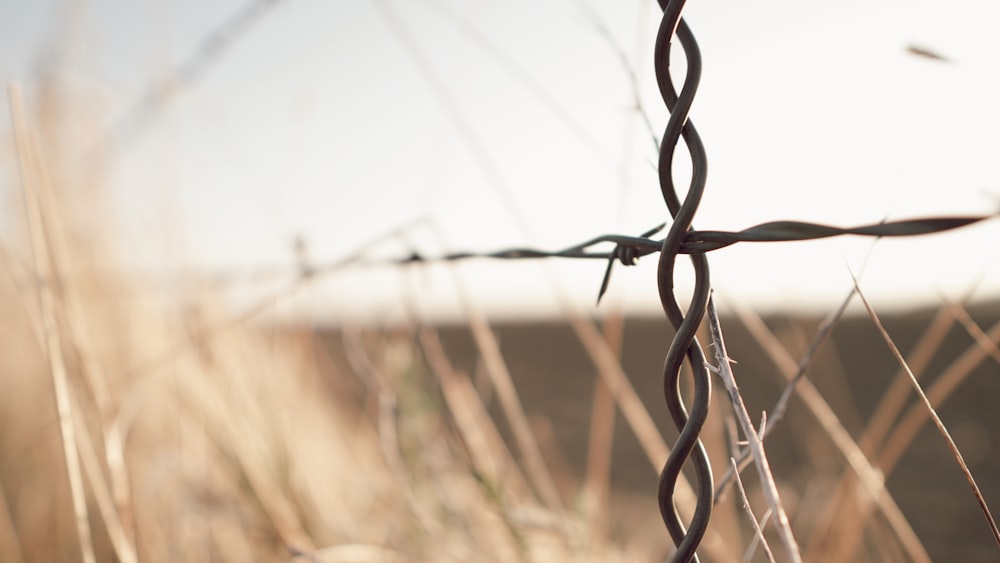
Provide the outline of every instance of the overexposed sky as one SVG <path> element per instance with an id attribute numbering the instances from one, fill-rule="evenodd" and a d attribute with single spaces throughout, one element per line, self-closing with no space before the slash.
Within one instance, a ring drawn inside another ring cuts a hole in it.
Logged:
<path id="1" fill-rule="evenodd" d="M 654 1 L 546 0 L 281 0 L 218 35 L 247 4 L 242 2 L 23 1 L 0 4 L 0 78 L 21 81 L 29 94 L 37 93 L 41 75 L 53 76 L 74 111 L 87 113 L 93 143 L 109 142 L 106 182 L 117 206 L 128 260 L 144 270 L 232 272 L 293 265 L 292 240 L 302 237 L 314 262 L 333 262 L 379 234 L 420 219 L 407 240 L 379 248 L 381 256 L 461 250 L 484 250 L 527 245 L 554 250 L 607 232 L 638 234 L 667 217 L 654 176 L 655 149 L 633 103 L 636 91 L 657 132 L 667 120 L 653 84 L 651 53 L 659 13 Z M 860 1 L 817 4 L 785 1 L 690 1 L 686 13 L 703 51 L 704 76 L 691 118 L 703 135 L 710 164 L 707 192 L 695 224 L 702 229 L 737 230 L 768 220 L 807 220 L 847 226 L 912 216 L 993 213 L 1000 202 L 1000 38 L 993 29 L 1000 9 L 994 2 Z M 740 245 L 711 254 L 714 285 L 724 299 L 764 307 L 827 308 L 850 288 L 850 273 L 872 251 L 861 285 L 877 305 L 908 306 L 961 295 L 977 281 L 982 296 L 1000 295 L 999 220 L 953 233 L 881 242 L 852 238 L 796 243 Z M 451 282 L 443 269 L 374 268 L 332 275 L 314 288 L 301 304 L 317 317 L 392 316 L 408 298 L 428 315 L 456 308 Z M 490 312 L 505 314 L 554 312 L 553 291 L 572 296 L 584 311 L 591 310 L 605 265 L 599 261 L 549 264 L 478 261 L 462 268 L 467 291 Z M 616 268 L 612 292 L 632 308 L 656 310 L 655 257 L 647 257 L 634 269 Z M 210 56 L 198 51 L 213 32 L 226 46 Z M 12 158 L 3 159 L 5 188 L 15 187 Z M 947 62 L 914 56 L 912 45 L 940 53 Z M 157 103 L 143 105 L 149 92 L 160 92 Z M 638 79 L 632 84 L 620 53 Z"/>

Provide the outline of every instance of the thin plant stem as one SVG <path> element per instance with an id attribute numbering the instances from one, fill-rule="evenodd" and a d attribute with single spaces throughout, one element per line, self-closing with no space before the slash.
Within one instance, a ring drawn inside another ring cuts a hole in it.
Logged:
<path id="1" fill-rule="evenodd" d="M 887 475 L 891 473 L 929 416 L 927 410 L 921 406 L 915 404 L 902 417 L 886 440 L 877 461 L 878 467 Z M 932 405 L 940 406 L 944 401 L 989 355 L 988 350 L 977 342 L 971 346 L 948 366 L 933 382 L 929 387 L 926 394 Z M 985 336 L 995 345 L 1000 341 L 1000 320 L 989 329 Z"/>
<path id="2" fill-rule="evenodd" d="M 783 390 L 771 412 L 770 418 L 771 424 L 764 430 L 763 439 L 767 438 L 771 432 L 784 417 L 791 396 L 801 388 L 800 384 L 809 382 L 804 377 L 815 360 L 818 352 L 829 338 L 834 328 L 845 312 L 854 294 L 853 289 L 835 310 L 823 319 L 805 353 L 797 364 L 787 353 L 780 342 L 758 316 L 740 308 L 734 309 L 736 315 L 777 365 L 787 381 Z M 728 468 L 716 488 L 716 498 L 719 498 L 733 478 L 733 472 Z M 749 447 L 744 447 L 736 457 L 738 467 L 743 468 L 750 458 Z"/>
<path id="3" fill-rule="evenodd" d="M 458 272 L 453 265 L 449 270 L 461 301 L 469 328 L 480 352 L 508 423 L 514 436 L 514 440 L 521 455 L 527 475 L 543 503 L 552 510 L 561 511 L 563 504 L 560 495 L 531 428 L 496 338 L 484 314 L 476 307 L 468 296 Z"/>
<path id="4" fill-rule="evenodd" d="M 757 467 L 763 492 L 773 513 L 776 517 L 776 528 L 789 560 L 795 563 L 801 563 L 801 556 L 798 545 L 791 528 L 789 519 L 785 511 L 764 449 L 763 442 L 752 422 L 739 391 L 731 367 L 731 361 L 727 353 L 721 327 L 713 299 L 709 298 L 707 312 L 717 364 L 716 369 L 728 393 L 742 431 L 749 443 L 749 447 Z"/>
<path id="5" fill-rule="evenodd" d="M 69 388 L 69 380 L 57 322 L 57 300 L 51 282 L 36 284 L 45 346 L 47 353 L 56 406 L 78 542 L 83 563 L 95 563 L 96 559 L 89 520 L 89 515 L 78 453 L 77 434 Z M 35 142 L 28 130 L 20 85 L 14 82 L 8 90 L 23 189 L 25 212 L 29 229 L 29 237 L 34 261 L 36 280 L 52 280 L 49 269 L 51 259 L 47 245 L 47 237 L 37 184 L 46 181 Z"/>
<path id="6" fill-rule="evenodd" d="M 798 378 L 796 362 L 759 317 L 750 311 L 737 308 L 735 312 L 757 341 L 789 385 L 796 381 L 793 387 L 797 396 L 813 416 L 852 471 L 859 479 L 863 489 L 877 504 L 905 550 L 910 560 L 921 563 L 930 563 L 930 558 L 917 535 L 885 487 L 883 475 L 864 454 L 828 403 L 807 377 Z M 821 338 L 827 338 L 833 325 L 824 322 L 814 339 L 814 343 Z M 770 423 L 764 434 L 765 438 L 776 425 L 772 414 Z M 807 365 L 811 360 L 799 362 L 799 366 Z M 847 298 L 853 298 L 853 288 Z M 731 478 L 731 470 L 726 474 Z"/>
<path id="7" fill-rule="evenodd" d="M 452 366 L 443 349 L 437 331 L 426 327 L 419 330 L 419 342 L 432 372 L 437 378 L 458 430 L 469 452 L 475 471 L 485 480 L 503 489 L 508 494 L 521 496 L 528 491 L 527 481 L 514 461 L 499 431 L 494 424 L 486 407 L 472 385 L 467 375 L 458 371 Z"/>
<path id="8" fill-rule="evenodd" d="M 730 462 L 731 466 L 734 470 L 735 485 L 740 497 L 740 501 L 747 514 L 755 533 L 754 539 L 748 547 L 743 559 L 743 561 L 750 561 L 756 549 L 756 544 L 760 544 L 770 562 L 775 563 L 775 559 L 772 551 L 763 533 L 762 526 L 766 524 L 772 513 L 770 507 L 759 523 L 751 507 L 734 458 L 730 458 Z"/>
<path id="9" fill-rule="evenodd" d="M 603 379 L 596 377 L 594 383 L 584 484 L 581 493 L 585 513 L 589 526 L 588 538 L 595 546 L 606 543 L 608 507 L 616 408 L 615 397 Z M 624 319 L 620 310 L 616 310 L 604 323 L 603 334 L 606 342 L 616 356 L 620 358 L 624 328 Z"/>
<path id="10" fill-rule="evenodd" d="M 955 311 L 958 321 L 981 348 L 998 363 L 1000 363 L 1000 348 L 997 343 L 989 337 L 975 321 L 971 316 L 966 308 L 961 304 L 956 303 L 952 307 Z"/>
<path id="11" fill-rule="evenodd" d="M 913 373 L 907 364 L 905 359 L 884 327 L 876 313 L 857 285 L 857 280 L 855 280 L 855 287 L 859 297 L 876 327 L 900 365 L 906 372 L 928 415 L 933 421 L 937 429 L 945 440 L 953 456 L 960 467 L 966 479 L 972 490 L 988 524 L 998 547 L 1000 547 L 1000 531 L 980 489 L 955 442 Z"/>

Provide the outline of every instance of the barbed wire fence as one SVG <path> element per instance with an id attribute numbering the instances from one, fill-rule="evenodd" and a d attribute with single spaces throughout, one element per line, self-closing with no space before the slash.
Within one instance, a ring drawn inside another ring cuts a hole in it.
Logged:
<path id="1" fill-rule="evenodd" d="M 710 461 L 700 437 L 710 406 L 713 373 L 721 377 L 737 412 L 746 414 L 732 376 L 712 295 L 708 253 L 737 243 L 799 241 L 847 235 L 874 237 L 902 237 L 938 233 L 975 224 L 996 215 L 931 217 L 879 222 L 849 228 L 799 221 L 773 221 L 734 231 L 695 229 L 694 222 L 707 182 L 707 153 L 689 114 L 698 88 L 702 66 L 701 55 L 693 33 L 682 16 L 686 0 L 657 0 L 663 12 L 654 47 L 654 72 L 660 95 L 670 115 L 659 142 L 658 182 L 670 219 L 637 235 L 605 234 L 555 251 L 521 246 L 485 252 L 457 251 L 428 256 L 416 251 L 394 258 L 366 258 L 370 249 L 385 240 L 401 237 L 412 225 L 394 229 L 358 247 L 358 251 L 334 262 L 313 264 L 301 253 L 293 282 L 224 324 L 208 327 L 129 370 L 134 375 L 147 373 L 196 341 L 209 340 L 268 311 L 309 282 L 351 268 L 453 262 L 476 258 L 511 260 L 554 258 L 600 260 L 608 263 L 597 290 L 598 304 L 608 289 L 616 262 L 631 267 L 641 258 L 658 253 L 657 288 L 663 312 L 676 331 L 665 353 L 662 376 L 664 405 L 679 434 L 660 473 L 657 497 L 663 523 L 676 547 L 670 561 L 698 561 L 697 550 L 708 528 L 717 494 Z M 780 417 L 793 388 L 803 379 L 813 348 L 786 387 L 768 421 L 755 429 L 748 416 L 737 416 L 748 443 L 732 461 L 732 466 L 718 485 L 719 489 L 738 477 L 738 465 L 753 457 L 776 514 L 778 530 L 789 561 L 802 560 L 768 469 L 762 443 Z M 249 3 L 201 44 L 194 57 L 180 65 L 176 79 L 189 83 L 197 81 L 234 39 L 278 1 L 262 0 Z M 148 118 L 174 91 L 144 97 L 117 125 L 119 141 L 134 139 L 148 124 Z M 675 487 L 688 463 L 695 469 L 697 501 L 692 517 L 685 523 L 675 507 Z M 680 256 L 686 255 L 694 271 L 694 286 L 685 310 L 675 294 L 674 272 Z M 682 197 L 672 173 L 680 142 L 684 142 L 691 166 L 690 178 Z M 671 72 L 670 61 L 675 39 L 682 49 L 687 70 L 679 89 Z M 712 367 L 696 334 L 708 318 L 716 362 Z M 685 362 L 695 384 L 691 404 L 685 405 L 681 391 L 681 372 Z M 818 332 L 814 347 L 829 334 L 830 322 Z M 842 314 L 853 291 L 832 317 Z M 663 239 L 653 237 L 666 229 Z M 990 511 L 981 503 L 988 520 Z"/>
<path id="2" fill-rule="evenodd" d="M 738 232 L 695 230 L 692 224 L 707 182 L 707 155 L 696 129 L 688 117 L 701 74 L 701 56 L 693 34 L 681 16 L 685 1 L 659 1 L 663 13 L 654 49 L 654 65 L 657 84 L 670 116 L 661 139 L 657 168 L 661 193 L 672 219 L 637 236 L 603 235 L 560 250 L 550 251 L 528 248 L 513 248 L 490 252 L 455 252 L 429 258 L 418 253 L 393 261 L 397 264 L 461 260 L 469 258 L 517 259 L 550 258 L 600 259 L 609 262 L 598 292 L 598 302 L 607 290 L 614 264 L 633 265 L 640 257 L 658 252 L 657 287 L 663 311 L 676 331 L 667 351 L 662 375 L 664 399 L 670 416 L 679 433 L 660 474 L 657 498 L 662 519 L 677 548 L 670 561 L 698 561 L 697 551 L 709 524 L 715 495 L 710 461 L 699 436 L 708 414 L 712 386 L 711 371 L 721 374 L 749 444 L 739 457 L 754 456 L 763 488 L 775 513 L 778 531 L 789 561 L 801 561 L 798 547 L 783 508 L 761 444 L 766 427 L 763 420 L 759 430 L 752 426 L 732 375 L 712 297 L 707 253 L 739 242 L 766 242 L 808 240 L 843 235 L 879 237 L 911 236 L 945 231 L 983 221 L 990 216 L 921 218 L 845 228 L 797 221 L 777 221 L 758 225 Z M 695 468 L 697 501 L 691 521 L 683 523 L 674 503 L 675 489 L 684 466 L 690 462 Z M 683 311 L 674 291 L 674 268 L 681 253 L 689 256 L 696 277 L 687 310 Z M 683 199 L 678 195 L 672 172 L 679 141 L 684 140 L 693 170 Z M 708 312 L 718 366 L 711 368 L 695 335 Z M 670 53 L 676 37 L 686 57 L 686 74 L 679 92 L 670 71 Z M 680 385 L 681 367 L 686 362 L 694 379 L 694 394 L 689 408 L 683 404 Z M 597 251 L 592 248 L 602 244 L 614 244 L 611 251 Z M 668 233 L 661 241 L 649 238 L 666 228 Z M 985 505 L 981 503 L 988 520 L 992 520 Z"/>

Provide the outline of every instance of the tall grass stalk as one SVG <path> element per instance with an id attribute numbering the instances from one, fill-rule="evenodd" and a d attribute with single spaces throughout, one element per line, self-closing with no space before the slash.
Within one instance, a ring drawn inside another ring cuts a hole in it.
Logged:
<path id="1" fill-rule="evenodd" d="M 990 528 L 998 548 L 1000 548 L 1000 531 L 983 495 L 964 458 L 950 433 L 938 414 L 927 394 L 925 394 L 917 379 L 893 340 L 886 330 L 877 314 L 867 299 L 857 286 L 857 281 L 855 280 L 856 288 L 866 310 L 898 362 L 907 375 L 926 412 L 945 441 L 968 482 Z"/>
<path id="2" fill-rule="evenodd" d="M 791 529 L 790 521 L 780 498 L 764 447 L 761 435 L 765 430 L 763 423 L 759 431 L 755 429 L 738 388 L 731 367 L 732 361 L 728 355 L 720 323 L 713 299 L 709 298 L 707 314 L 717 364 L 714 369 L 721 378 L 732 403 L 736 418 L 752 453 L 761 483 L 761 487 L 768 502 L 769 510 L 776 518 L 776 525 L 779 537 L 785 549 L 785 554 L 789 561 L 802 562 L 798 544 Z M 751 511 L 750 515 L 756 528 L 756 520 Z"/>
<path id="3" fill-rule="evenodd" d="M 45 224 L 46 217 L 39 194 L 47 180 L 37 143 L 32 136 L 24 107 L 20 85 L 12 84 L 8 91 L 20 167 L 22 190 L 37 284 L 37 297 L 42 336 L 46 347 L 62 443 L 66 473 L 70 489 L 80 555 L 84 563 L 92 563 L 96 561 L 78 452 L 77 433 L 61 336 L 57 324 L 57 309 L 59 305 L 53 287 L 58 274 L 49 245 L 50 235 Z"/>

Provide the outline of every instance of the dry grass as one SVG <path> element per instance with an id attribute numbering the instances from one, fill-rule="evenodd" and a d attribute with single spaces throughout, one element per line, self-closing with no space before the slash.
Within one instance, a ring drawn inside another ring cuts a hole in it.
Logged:
<path id="1" fill-rule="evenodd" d="M 413 341 L 390 338 L 355 342 L 357 373 L 336 371 L 308 333 L 253 328 L 241 320 L 212 322 L 204 319 L 228 317 L 206 301 L 181 313 L 144 306 L 145 290 L 114 272 L 113 245 L 95 247 L 103 232 L 82 238 L 69 234 L 89 220 L 61 194 L 71 188 L 52 177 L 35 128 L 14 87 L 11 95 L 21 169 L 20 182 L 34 251 L 32 268 L 17 260 L 21 249 L 5 248 L 0 302 L 5 353 L 0 355 L 2 428 L 0 478 L 0 558 L 4 561 L 96 560 L 187 561 L 338 561 L 630 559 L 614 546 L 588 546 L 581 516 L 565 508 L 510 384 L 505 400 L 521 424 L 520 445 L 536 455 L 530 465 L 516 463 L 483 410 L 475 407 L 476 391 L 439 356 L 434 385 Z M 502 358 L 494 342 L 493 367 L 500 370 L 494 384 L 503 385 Z M 360 376 L 371 392 L 360 397 L 352 391 Z M 433 333 L 424 333 L 422 342 L 433 360 Z M 376 416 L 368 417 L 367 400 L 377 400 Z M 490 330 L 482 324 L 483 344 L 490 345 Z"/>
<path id="2" fill-rule="evenodd" d="M 653 488 L 640 506 L 612 484 L 615 409 L 620 409 L 654 476 L 666 457 L 668 441 L 623 367 L 621 319 L 612 319 L 603 332 L 588 318 L 567 307 L 566 318 L 594 372 L 586 471 L 569 468 L 554 437 L 524 408 L 511 367 L 488 321 L 465 296 L 469 330 L 483 360 L 485 387 L 456 367 L 433 327 L 342 331 L 347 367 L 331 361 L 325 346 L 307 331 L 256 327 L 203 299 L 182 312 L 148 305 L 148 290 L 117 271 L 108 234 L 87 230 L 96 220 L 69 203 L 70 174 L 50 162 L 27 110 L 12 92 L 21 188 L 31 251 L 5 243 L 2 254 L 0 353 L 0 558 L 4 561 L 562 561 L 652 561 L 670 551 L 655 505 Z M 978 327 L 961 304 L 948 304 L 930 326 L 897 378 L 860 431 L 851 431 L 809 378 L 797 375 L 813 366 L 829 332 L 821 325 L 811 347 L 792 351 L 753 312 L 737 311 L 789 398 L 768 412 L 768 428 L 753 428 L 750 418 L 741 412 L 742 438 L 723 395 L 717 396 L 704 436 L 720 478 L 727 468 L 726 458 L 741 459 L 742 440 L 768 436 L 791 402 L 798 415 L 795 432 L 808 446 L 805 484 L 771 476 L 766 495 L 744 475 L 736 494 L 723 493 L 701 553 L 707 561 L 780 560 L 930 561 L 927 549 L 884 483 L 929 417 L 983 361 L 999 358 L 1000 329 Z M 970 334 L 968 350 L 931 381 L 923 402 L 909 401 L 908 394 L 957 322 Z M 693 496 L 681 482 L 680 512 L 690 514 Z M 490 397 L 496 395 L 503 416 L 491 415 Z M 776 533 L 776 520 L 802 545 Z"/>

